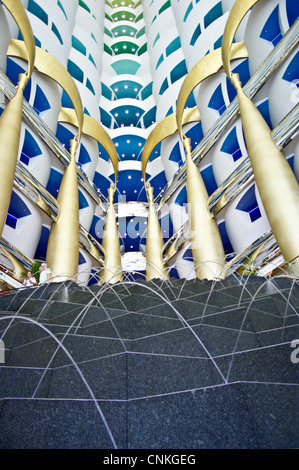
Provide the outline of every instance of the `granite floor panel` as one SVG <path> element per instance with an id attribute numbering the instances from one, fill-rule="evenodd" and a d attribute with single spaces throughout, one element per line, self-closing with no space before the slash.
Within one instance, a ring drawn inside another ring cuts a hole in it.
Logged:
<path id="1" fill-rule="evenodd" d="M 151 353 L 155 354 L 180 356 L 208 358 L 207 353 L 202 344 L 189 327 L 183 327 L 177 330 L 162 332 L 158 334 L 132 340 L 124 340 L 128 351 L 133 352 Z"/>
<path id="2" fill-rule="evenodd" d="M 76 331 L 77 336 L 83 335 L 86 336 L 91 336 L 89 337 L 96 336 L 106 338 L 112 338 L 116 339 L 119 338 L 119 334 L 114 324 L 114 321 L 106 320 L 84 327 L 77 328 Z"/>
<path id="3" fill-rule="evenodd" d="M 259 449 L 284 449 L 299 448 L 299 443 L 298 425 L 299 413 L 298 405 L 299 401 L 299 386 L 284 385 L 276 384 L 253 384 L 247 383 L 242 385 L 243 394 L 247 404 Z"/>
<path id="4" fill-rule="evenodd" d="M 31 398 L 41 378 L 43 373 L 43 369 L 23 368 L 19 368 L 6 366 L 6 367 L 0 368 L 0 400 L 7 397 L 24 398 Z"/>
<path id="5" fill-rule="evenodd" d="M 114 439 L 93 402 L 69 401 L 27 400 L 6 400 L 1 413 L 0 418 L 1 435 L 0 438 L 0 448 L 5 449 L 110 449 L 115 448 Z"/>
<path id="6" fill-rule="evenodd" d="M 137 313 L 129 313 L 131 314 L 114 319 L 113 323 L 120 336 L 124 339 L 136 339 L 157 334 L 182 328 L 184 325 L 180 318 L 173 319 L 169 318 L 163 318 L 156 316 L 155 317 Z M 157 315 L 159 311 L 157 310 Z"/>
<path id="7" fill-rule="evenodd" d="M 145 448 L 160 449 L 234 449 L 257 448 L 258 444 L 245 400 L 243 396 L 241 386 L 237 385 L 214 387 L 202 390 L 196 390 L 186 393 L 179 393 L 135 401 L 131 401 L 128 406 L 129 412 L 128 420 L 129 424 L 128 448 L 147 449 Z M 140 416 L 144 417 L 140 423 Z"/>

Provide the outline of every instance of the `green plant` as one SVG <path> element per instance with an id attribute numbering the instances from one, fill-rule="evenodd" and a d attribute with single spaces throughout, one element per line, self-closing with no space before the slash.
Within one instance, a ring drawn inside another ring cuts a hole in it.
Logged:
<path id="1" fill-rule="evenodd" d="M 244 264 L 244 270 L 243 274 L 249 276 L 255 276 L 257 272 L 255 265 L 255 260 L 250 258 L 251 257 L 246 257 L 243 262 Z"/>
<path id="2" fill-rule="evenodd" d="M 36 280 L 38 284 L 39 282 L 40 270 L 41 263 L 40 261 L 36 261 L 32 264 L 31 271 L 33 276 Z"/>

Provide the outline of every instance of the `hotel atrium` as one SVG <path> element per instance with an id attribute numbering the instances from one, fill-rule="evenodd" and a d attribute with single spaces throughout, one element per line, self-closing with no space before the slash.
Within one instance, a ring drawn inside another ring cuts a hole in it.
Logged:
<path id="1" fill-rule="evenodd" d="M 299 283 L 299 151 L 298 130 L 299 38 L 298 0 L 0 0 L 0 277 L 0 449 L 183 449 L 214 449 L 298 448 Z M 28 287 L 23 283 L 30 270 L 40 284 Z M 41 264 L 46 262 L 51 271 L 51 279 L 42 281 Z M 162 455 L 151 450 L 146 463 Z M 95 453 L 95 464 L 101 463 L 99 453 Z"/>
<path id="2" fill-rule="evenodd" d="M 296 262 L 299 252 L 297 236 L 299 159 L 298 138 L 298 4 L 292 0 L 264 0 L 249 2 L 234 27 L 232 38 L 226 26 L 235 0 L 121 0 L 57 0 L 23 0 L 19 2 L 2 1 L 0 7 L 1 36 L 0 63 L 1 114 L 16 93 L 20 74 L 26 73 L 16 163 L 9 171 L 14 175 L 11 184 L 2 188 L 2 235 L 0 245 L 1 282 L 3 288 L 20 287 L 25 272 L 37 263 L 47 261 L 54 279 L 65 274 L 83 285 L 141 278 L 217 279 L 248 270 L 258 276 L 297 272 Z M 256 152 L 264 163 L 263 169 L 254 168 L 244 128 L 252 125 L 242 122 L 237 92 L 229 74 L 239 77 L 244 92 L 262 117 L 280 158 L 288 163 L 283 177 L 280 169 L 265 157 L 262 139 L 258 139 Z M 76 162 L 76 175 L 70 183 L 79 197 L 67 201 L 68 190 L 63 190 L 62 179 L 73 157 Z M 0 166 L 3 177 L 8 173 L 5 158 Z M 33 42 L 34 57 L 29 60 L 28 44 Z M 7 154 L 7 142 L 4 138 L 0 153 Z M 284 198 L 285 189 L 291 179 L 292 187 Z M 225 68 L 222 62 L 225 53 L 228 58 Z M 22 4 L 16 13 L 14 4 Z M 8 135 L 3 121 L 3 135 Z M 188 171 L 188 158 L 192 163 Z"/>

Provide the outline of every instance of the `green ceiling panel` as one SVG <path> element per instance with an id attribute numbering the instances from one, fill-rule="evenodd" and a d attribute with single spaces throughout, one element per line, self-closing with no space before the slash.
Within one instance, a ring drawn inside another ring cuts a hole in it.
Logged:
<path id="1" fill-rule="evenodd" d="M 112 48 L 115 54 L 118 55 L 123 53 L 130 54 L 136 54 L 136 53 L 138 49 L 138 45 L 135 43 L 128 41 L 119 41 L 112 46 Z"/>
<path id="2" fill-rule="evenodd" d="M 112 66 L 115 71 L 118 75 L 123 74 L 130 74 L 135 75 L 140 67 L 140 65 L 138 62 L 128 59 L 121 59 L 123 60 L 119 60 L 112 64 Z"/>
<path id="3" fill-rule="evenodd" d="M 118 11 L 114 13 L 112 13 L 111 17 L 114 22 L 121 21 L 130 21 L 134 22 L 136 18 L 136 16 L 133 12 L 124 10 L 120 11 Z"/>
<path id="4" fill-rule="evenodd" d="M 130 36 L 133 37 L 135 36 L 138 30 L 134 27 L 133 28 L 130 24 L 125 26 L 124 25 L 120 26 L 121 25 L 112 28 L 112 30 L 111 30 L 114 37 Z"/>

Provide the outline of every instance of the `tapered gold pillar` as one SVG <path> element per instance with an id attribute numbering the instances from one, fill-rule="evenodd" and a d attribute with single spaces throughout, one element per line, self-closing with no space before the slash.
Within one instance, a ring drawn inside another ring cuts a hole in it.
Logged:
<path id="1" fill-rule="evenodd" d="M 60 282 L 77 274 L 78 270 L 79 248 L 79 204 L 78 193 L 77 170 L 75 155 L 78 146 L 78 142 L 75 137 L 71 142 L 71 159 L 69 164 L 64 173 L 59 191 L 57 200 L 60 208 L 59 215 L 56 222 L 52 222 L 47 250 L 46 261 L 52 272 L 52 277 L 54 282 Z"/>
<path id="2" fill-rule="evenodd" d="M 249 10 L 256 4 L 258 0 L 236 0 L 230 12 L 224 31 L 222 43 L 222 57 L 224 69 L 228 77 L 236 89 L 239 102 L 240 113 L 249 157 L 254 175 L 256 184 L 266 213 L 274 235 L 284 258 L 288 263 L 292 263 L 292 271 L 299 273 L 299 185 L 283 153 L 279 151 L 273 141 L 270 129 L 252 101 L 245 95 L 240 82 L 238 74 L 232 74 L 230 67 L 230 58 L 234 36 L 242 20 Z"/>
<path id="3" fill-rule="evenodd" d="M 17 161 L 22 117 L 23 93 L 26 85 L 32 73 L 35 57 L 34 38 L 30 23 L 25 10 L 20 0 L 2 0 L 1 2 L 8 10 L 16 22 L 21 32 L 24 42 L 24 58 L 28 64 L 28 69 L 26 73 L 19 75 L 19 80 L 16 93 L 6 106 L 0 118 L 0 169 L 2 177 L 0 188 L 0 237 L 3 231 L 9 206 L 12 190 Z"/>
<path id="4" fill-rule="evenodd" d="M 184 138 L 183 143 L 186 151 L 187 161 L 187 191 L 188 211 L 191 245 L 195 270 L 197 278 L 202 279 L 221 279 L 225 277 L 225 255 L 221 238 L 216 220 L 210 212 L 208 208 L 208 194 L 203 180 L 199 170 L 192 160 L 191 151 L 190 139 Z"/>
<path id="5" fill-rule="evenodd" d="M 1 236 L 5 223 L 10 201 L 13 185 L 18 155 L 18 151 L 22 118 L 23 92 L 28 80 L 27 74 L 20 74 L 16 94 L 6 106 L 0 118 L 0 169 L 2 175 L 0 189 L 0 236 Z"/>
<path id="6" fill-rule="evenodd" d="M 148 280 L 157 278 L 162 279 L 168 279 L 169 275 L 168 270 L 164 263 L 162 253 L 164 242 L 162 235 L 161 228 L 159 220 L 158 215 L 154 207 L 153 196 L 153 188 L 149 183 L 146 187 L 147 196 L 149 204 L 148 215 L 147 229 L 146 244 L 146 279 Z"/>
<path id="7" fill-rule="evenodd" d="M 57 200 L 60 207 L 59 215 L 56 221 L 52 223 L 47 250 L 46 261 L 52 271 L 52 277 L 54 281 L 61 281 L 76 275 L 78 271 L 79 245 L 79 213 L 78 190 L 77 169 L 75 156 L 77 148 L 81 138 L 83 122 L 83 108 L 79 92 L 73 79 L 69 73 L 56 58 L 47 52 L 35 46 L 35 60 L 34 65 L 35 69 L 56 81 L 68 95 L 74 107 L 74 111 L 73 124 L 78 127 L 78 131 L 77 135 L 71 142 L 71 159 L 69 164 L 64 173 Z M 7 55 L 24 58 L 26 53 L 23 41 L 11 40 Z"/>
<path id="8" fill-rule="evenodd" d="M 26 277 L 28 269 L 25 268 L 20 261 L 7 250 L 2 246 L 1 245 L 0 251 L 2 250 L 11 263 L 13 267 L 13 278 L 20 282 L 21 283 L 23 283 L 24 279 L 24 277 Z"/>
<path id="9" fill-rule="evenodd" d="M 24 8 L 20 0 L 2 0 L 1 2 L 9 11 L 18 25 L 24 39 L 25 49 L 25 59 L 28 63 L 28 69 L 26 73 L 20 74 L 16 94 L 6 106 L 0 118 L 0 166 L 1 174 L 6 176 L 2 180 L 0 187 L 0 237 L 5 223 L 11 196 L 17 160 L 22 118 L 23 92 L 32 72 L 35 58 L 34 39 L 33 33 L 27 16 Z"/>
<path id="10" fill-rule="evenodd" d="M 246 144 L 257 186 L 262 202 L 275 237 L 285 260 L 290 263 L 297 258 L 297 267 L 299 267 L 299 186 L 295 176 L 290 167 L 283 153 L 276 146 L 272 139 L 271 131 L 267 124 L 251 100 L 247 97 L 243 91 L 239 78 L 237 74 L 232 74 L 231 80 L 236 89 L 238 97 L 241 116 Z"/>
<path id="11" fill-rule="evenodd" d="M 103 283 L 105 282 L 110 283 L 122 282 L 123 278 L 121 260 L 121 256 L 119 236 L 114 207 L 113 202 L 114 198 L 115 188 L 111 187 L 108 190 L 108 195 L 109 207 L 106 219 L 103 236 L 102 245 L 104 252 L 104 267 L 100 273 L 99 283 Z"/>

